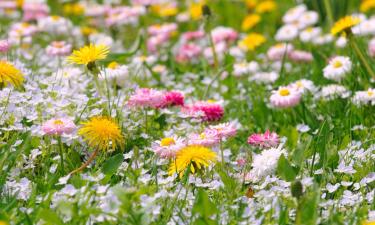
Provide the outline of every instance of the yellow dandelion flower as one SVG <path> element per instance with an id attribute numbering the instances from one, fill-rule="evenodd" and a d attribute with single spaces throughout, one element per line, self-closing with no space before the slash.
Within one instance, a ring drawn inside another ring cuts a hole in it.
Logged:
<path id="1" fill-rule="evenodd" d="M 68 3 L 63 6 L 63 10 L 64 14 L 69 15 L 82 15 L 84 12 L 84 7 L 79 3 Z"/>
<path id="2" fill-rule="evenodd" d="M 368 12 L 370 10 L 375 8 L 375 0 L 366 0 L 362 2 L 360 6 L 360 11 L 363 12 Z"/>
<path id="3" fill-rule="evenodd" d="M 197 171 L 202 169 L 216 162 L 217 158 L 217 154 L 211 150 L 205 147 L 197 145 L 192 145 L 184 148 L 177 152 L 176 156 L 176 160 L 170 164 L 169 171 L 169 175 L 172 175 L 178 172 L 181 178 L 190 164 L 190 170 L 193 174 Z"/>
<path id="4" fill-rule="evenodd" d="M 335 35 L 339 33 L 346 32 L 344 33 L 350 32 L 350 28 L 360 23 L 360 19 L 356 17 L 350 16 L 345 16 L 336 22 L 331 29 L 331 34 L 334 35 Z"/>
<path id="5" fill-rule="evenodd" d="M 239 46 L 240 48 L 245 50 L 249 50 L 253 51 L 254 50 L 265 42 L 266 42 L 266 38 L 261 34 L 257 33 L 251 33 L 248 35 L 239 42 Z"/>
<path id="6" fill-rule="evenodd" d="M 8 84 L 10 84 L 16 87 L 19 87 L 22 83 L 24 80 L 23 74 L 21 73 L 22 72 L 10 63 L 9 62 L 0 60 L 0 86 L 3 87 L 7 85 Z"/>
<path id="7" fill-rule="evenodd" d="M 258 13 L 263 13 L 270 12 L 274 11 L 277 7 L 277 5 L 274 1 L 270 0 L 266 0 L 261 2 L 256 6 L 255 11 Z"/>
<path id="8" fill-rule="evenodd" d="M 109 51 L 108 47 L 104 45 L 98 45 L 90 44 L 89 46 L 85 46 L 81 48 L 78 50 L 74 50 L 71 56 L 68 57 L 68 61 L 71 63 L 86 65 L 87 65 L 94 62 L 98 60 L 104 59 L 108 56 Z"/>
<path id="9" fill-rule="evenodd" d="M 85 141 L 87 142 L 90 147 L 95 148 L 102 150 L 106 150 L 110 149 L 110 144 L 113 150 L 116 146 L 121 145 L 123 141 L 123 137 L 121 131 L 119 127 L 111 118 L 105 117 L 93 117 L 88 121 L 83 123 L 83 127 L 79 129 L 78 134 L 82 136 Z"/>
<path id="10" fill-rule="evenodd" d="M 190 15 L 193 20 L 197 20 L 201 18 L 203 13 L 202 10 L 203 4 L 204 6 L 204 1 L 202 1 L 200 2 L 191 4 L 189 10 Z"/>
<path id="11" fill-rule="evenodd" d="M 156 4 L 158 5 L 153 5 L 151 8 L 152 11 L 157 14 L 161 17 L 166 17 L 175 16 L 178 12 L 178 11 L 177 7 L 172 4 Z"/>
<path id="12" fill-rule="evenodd" d="M 242 23 L 242 30 L 245 31 L 246 31 L 252 28 L 260 22 L 261 18 L 258 14 L 249 14 L 251 15 L 247 15 L 244 19 Z"/>

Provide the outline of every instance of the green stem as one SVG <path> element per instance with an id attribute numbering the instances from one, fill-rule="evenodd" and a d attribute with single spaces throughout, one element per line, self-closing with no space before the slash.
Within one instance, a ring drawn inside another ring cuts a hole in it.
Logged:
<path id="1" fill-rule="evenodd" d="M 211 31 L 208 31 L 210 45 L 213 53 L 214 63 L 214 68 L 217 68 L 218 66 L 218 59 L 216 50 L 212 35 Z"/>
<path id="2" fill-rule="evenodd" d="M 58 138 L 57 137 L 59 147 L 60 159 L 61 168 L 60 168 L 63 175 L 65 171 L 64 168 L 64 159 L 63 155 L 64 151 L 63 142 L 62 144 L 61 138 L 59 135 Z"/>
<path id="3" fill-rule="evenodd" d="M 331 4 L 330 0 L 324 0 L 324 5 L 326 10 L 327 16 L 328 14 L 328 20 L 330 28 L 333 24 L 333 16 Z"/>
<path id="4" fill-rule="evenodd" d="M 366 58 L 358 46 L 355 40 L 355 37 L 351 36 L 350 38 L 350 42 L 355 52 L 359 58 L 361 62 L 366 69 L 368 73 L 373 77 L 371 78 L 375 78 L 375 74 Z"/>

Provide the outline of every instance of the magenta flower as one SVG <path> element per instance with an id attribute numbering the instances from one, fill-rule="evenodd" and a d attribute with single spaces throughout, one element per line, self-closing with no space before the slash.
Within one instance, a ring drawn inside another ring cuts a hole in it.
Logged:
<path id="1" fill-rule="evenodd" d="M 184 96 L 181 92 L 177 91 L 167 91 L 169 92 L 165 92 L 164 95 L 163 100 L 160 106 L 159 106 L 160 108 L 164 108 L 172 106 L 183 106 L 184 104 Z"/>
<path id="2" fill-rule="evenodd" d="M 157 108 L 162 104 L 164 100 L 164 96 L 162 92 L 153 89 L 145 88 L 141 88 L 136 90 L 134 94 L 132 95 L 128 101 L 128 105 L 134 107 L 144 107 Z"/>
<path id="3" fill-rule="evenodd" d="M 277 146 L 279 142 L 279 138 L 277 134 L 275 132 L 271 132 L 268 130 L 263 134 L 260 133 L 256 134 L 252 134 L 248 139 L 248 144 L 255 146 L 258 146 L 264 148 L 268 148 L 275 147 Z"/>
<path id="4" fill-rule="evenodd" d="M 201 118 L 204 121 L 216 121 L 220 120 L 223 116 L 224 115 L 224 111 L 223 107 L 219 104 L 214 102 L 209 102 L 199 101 L 192 105 L 187 106 L 183 108 L 183 112 L 187 113 L 189 116 Z"/>
<path id="5" fill-rule="evenodd" d="M 65 118 L 61 118 L 57 119 L 52 119 L 47 121 L 42 125 L 42 129 L 45 134 L 50 135 L 55 135 L 70 134 L 74 131 L 76 127 L 74 123 L 69 119 Z"/>

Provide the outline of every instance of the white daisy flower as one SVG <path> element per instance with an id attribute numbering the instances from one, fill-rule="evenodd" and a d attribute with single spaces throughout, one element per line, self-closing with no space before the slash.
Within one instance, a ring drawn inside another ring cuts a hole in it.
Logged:
<path id="1" fill-rule="evenodd" d="M 371 105 L 375 105 L 375 89 L 370 88 L 366 91 L 359 91 L 355 92 L 353 99 L 353 102 L 358 105 L 361 105 L 370 103 Z"/>
<path id="2" fill-rule="evenodd" d="M 294 39 L 298 36 L 298 27 L 297 27 L 294 25 L 285 25 L 278 29 L 278 30 L 275 36 L 275 39 L 278 41 L 290 41 Z"/>
<path id="3" fill-rule="evenodd" d="M 302 42 L 310 42 L 317 37 L 320 36 L 322 31 L 320 27 L 309 27 L 300 32 L 299 37 Z"/>
<path id="4" fill-rule="evenodd" d="M 325 78 L 337 81 L 341 81 L 344 77 L 346 74 L 350 72 L 352 67 L 352 63 L 349 57 L 341 56 L 337 56 L 333 58 L 332 58 L 329 63 L 323 70 L 323 74 Z"/>

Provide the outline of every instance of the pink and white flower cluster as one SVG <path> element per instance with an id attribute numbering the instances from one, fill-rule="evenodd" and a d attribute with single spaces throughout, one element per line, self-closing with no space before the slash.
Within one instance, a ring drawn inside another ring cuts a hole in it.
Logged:
<path id="1" fill-rule="evenodd" d="M 199 101 L 193 104 L 189 105 L 188 105 L 183 108 L 183 112 L 192 117 L 199 118 L 203 120 L 204 121 L 216 121 L 220 120 L 223 116 L 224 115 L 224 111 L 223 107 L 219 104 L 214 102 L 208 101 Z"/>
<path id="2" fill-rule="evenodd" d="M 280 61 L 284 59 L 288 59 L 295 62 L 309 62 L 313 60 L 313 56 L 310 52 L 294 49 L 294 47 L 292 44 L 280 43 L 275 45 L 268 49 L 267 54 L 267 56 L 270 60 L 275 61 Z"/>
<path id="3" fill-rule="evenodd" d="M 47 55 L 52 56 L 66 56 L 70 54 L 71 52 L 72 46 L 64 41 L 54 41 L 49 45 L 47 46 L 46 51 Z"/>
<path id="4" fill-rule="evenodd" d="M 270 132 L 268 129 L 264 134 L 260 133 L 255 133 L 249 136 L 248 139 L 248 144 L 252 145 L 253 146 L 258 146 L 262 148 L 266 148 L 277 147 L 279 143 L 279 136 L 274 132 Z"/>
<path id="5" fill-rule="evenodd" d="M 148 30 L 149 35 L 150 35 L 147 41 L 147 46 L 149 51 L 152 52 L 156 52 L 159 47 L 166 43 L 177 29 L 177 25 L 174 23 L 166 23 L 168 24 L 158 25 L 154 25 L 149 27 Z"/>
<path id="6" fill-rule="evenodd" d="M 42 126 L 42 131 L 47 135 L 54 135 L 71 134 L 76 128 L 76 127 L 73 121 L 67 118 L 56 118 L 46 121 Z"/>
<path id="7" fill-rule="evenodd" d="M 175 91 L 168 91 L 164 92 L 152 89 L 146 88 L 139 88 L 141 89 L 137 89 L 133 95 L 131 95 L 128 101 L 128 105 L 132 107 L 151 108 L 164 108 L 172 106 L 183 106 L 184 104 L 184 96 L 181 92 Z"/>

